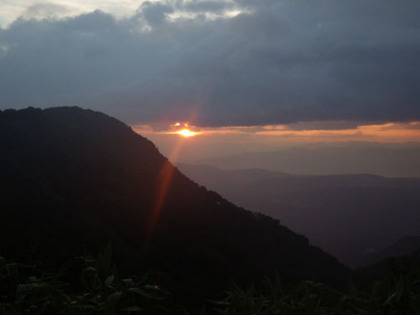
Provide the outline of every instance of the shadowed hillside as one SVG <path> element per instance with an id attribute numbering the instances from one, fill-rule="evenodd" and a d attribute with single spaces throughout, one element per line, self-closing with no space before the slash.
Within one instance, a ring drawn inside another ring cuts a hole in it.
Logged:
<path id="1" fill-rule="evenodd" d="M 171 274 L 180 294 L 199 297 L 210 296 L 226 287 L 230 278 L 243 283 L 278 273 L 285 283 L 293 284 L 303 279 L 314 279 L 338 285 L 345 283 L 350 272 L 332 257 L 315 247 L 309 246 L 306 238 L 292 232 L 270 217 L 255 214 L 235 206 L 218 195 L 196 184 L 182 174 L 162 156 L 151 142 L 135 133 L 126 125 L 103 114 L 78 108 L 55 108 L 44 110 L 30 108 L 21 111 L 8 110 L 0 113 L 0 198 L 1 202 L 0 223 L 1 256 L 40 260 L 45 264 L 56 265 L 70 257 L 84 252 L 96 253 L 108 239 L 112 239 L 117 262 L 123 273 L 140 272 L 149 268 L 156 268 Z"/>

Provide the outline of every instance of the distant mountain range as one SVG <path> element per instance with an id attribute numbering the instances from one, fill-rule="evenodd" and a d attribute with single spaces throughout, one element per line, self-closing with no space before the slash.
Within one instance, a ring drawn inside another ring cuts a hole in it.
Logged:
<path id="1" fill-rule="evenodd" d="M 345 143 L 309 145 L 292 147 L 270 152 L 249 152 L 232 155 L 189 161 L 185 160 L 184 163 L 191 164 L 209 165 L 225 169 L 245 169 L 256 168 L 298 175 L 320 175 L 343 174 L 371 174 L 389 177 L 415 177 L 420 178 L 420 170 L 418 161 L 420 161 L 420 143 L 398 144 L 386 144 L 374 143 L 354 142 L 352 143 Z"/>
<path id="2" fill-rule="evenodd" d="M 258 169 L 227 170 L 204 165 L 193 165 L 181 164 L 177 166 L 188 176 L 199 183 L 219 193 L 240 206 L 272 216 L 290 228 L 309 237 L 311 243 L 338 257 L 341 262 L 353 267 L 361 266 L 391 256 L 391 252 L 381 251 L 407 235 L 420 235 L 420 179 L 412 178 L 388 178 L 371 175 L 295 176 Z M 401 246 L 400 254 L 409 254 L 405 246 Z"/>
<path id="3" fill-rule="evenodd" d="M 109 239 L 113 243 L 116 261 L 123 273 L 137 273 L 153 267 L 169 274 L 178 288 L 176 292 L 190 299 L 209 297 L 228 287 L 229 278 L 245 284 L 267 275 L 279 274 L 285 284 L 293 284 L 305 279 L 317 280 L 336 285 L 344 285 L 351 272 L 333 257 L 316 247 L 309 245 L 306 237 L 296 234 L 270 217 L 245 210 L 236 206 L 215 193 L 201 187 L 185 176 L 157 151 L 153 143 L 135 133 L 128 126 L 104 114 L 73 107 L 64 108 L 12 110 L 0 111 L 0 254 L 13 259 L 35 259 L 45 264 L 56 265 L 72 256 L 86 253 L 95 254 Z M 257 171 L 253 179 L 263 179 Z"/>

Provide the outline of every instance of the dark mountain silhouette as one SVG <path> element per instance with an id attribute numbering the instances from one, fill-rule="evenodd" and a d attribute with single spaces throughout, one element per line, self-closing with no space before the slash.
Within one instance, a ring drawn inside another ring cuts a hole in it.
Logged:
<path id="1" fill-rule="evenodd" d="M 157 268 L 171 275 L 183 295 L 204 297 L 226 288 L 230 278 L 243 283 L 278 273 L 285 283 L 292 284 L 304 279 L 314 279 L 337 285 L 343 284 L 349 275 L 349 270 L 338 263 L 336 259 L 317 248 L 309 245 L 305 237 L 294 233 L 268 216 L 253 213 L 237 207 L 213 192 L 196 184 L 185 176 L 162 156 L 151 142 L 135 133 L 126 125 L 101 113 L 73 107 L 67 108 L 12 110 L 0 111 L 0 209 L 0 255 L 19 258 L 36 258 L 46 264 L 57 264 L 79 253 L 96 253 L 108 239 L 112 240 L 117 262 L 124 273 L 140 272 L 148 268 Z"/>
<path id="2" fill-rule="evenodd" d="M 418 236 L 407 236 L 396 242 L 376 255 L 369 258 L 374 258 L 369 264 L 354 271 L 354 279 L 357 281 L 369 282 L 374 281 L 381 281 L 389 275 L 393 275 L 394 279 L 397 275 L 399 282 L 399 287 L 401 287 L 404 278 L 412 280 L 418 272 L 420 263 L 420 248 L 416 246 L 419 238 Z M 412 250 L 415 246 L 418 249 Z"/>
<path id="3" fill-rule="evenodd" d="M 180 169 L 192 179 L 220 193 L 240 206 L 269 215 L 280 220 L 281 223 L 309 237 L 311 243 L 322 248 L 337 257 L 344 263 L 353 267 L 360 266 L 372 261 L 373 256 L 380 251 L 408 234 L 419 235 L 420 210 L 420 179 L 412 178 L 387 178 L 369 175 L 296 176 L 263 172 L 257 177 L 254 170 L 250 171 L 252 175 L 245 175 L 248 170 L 224 170 L 206 166 L 181 164 Z M 236 180 L 232 172 L 242 173 L 241 179 Z"/>

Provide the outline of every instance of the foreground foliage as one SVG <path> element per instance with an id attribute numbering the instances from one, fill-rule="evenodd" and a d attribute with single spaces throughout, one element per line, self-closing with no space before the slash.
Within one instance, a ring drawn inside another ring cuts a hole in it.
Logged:
<path id="1" fill-rule="evenodd" d="M 42 265 L 17 263 L 10 263 L 0 256 L 0 314 L 114 314 L 118 313 L 129 314 L 166 314 L 167 310 L 163 302 L 170 294 L 161 289 L 157 283 L 160 274 L 146 273 L 139 277 L 127 278 L 119 278 L 117 271 L 112 264 L 110 247 L 107 247 L 103 252 L 99 254 L 97 259 L 86 257 L 76 257 L 62 265 L 58 270 L 52 271 Z"/>
<path id="2" fill-rule="evenodd" d="M 381 314 L 385 315 L 398 314 L 405 315 L 420 314 L 420 271 L 418 267 L 407 262 L 399 266 L 383 279 L 370 282 L 361 289 L 357 289 L 354 284 L 350 284 L 347 293 L 343 293 L 321 284 L 308 281 L 303 282 L 298 286 L 286 293 L 282 288 L 279 279 L 272 280 L 266 279 L 263 289 L 252 287 L 245 289 L 236 286 L 228 293 L 228 297 L 220 303 L 223 307 L 218 314 L 239 314 L 243 315 L 264 314 L 300 314 L 304 315 L 309 314 L 335 314 L 339 315 L 348 314 Z"/>
<path id="3" fill-rule="evenodd" d="M 265 278 L 261 287 L 250 286 L 246 289 L 234 284 L 226 294 L 226 298 L 218 301 L 210 301 L 204 306 L 199 308 L 189 305 L 182 307 L 173 298 L 172 294 L 160 286 L 165 276 L 155 272 L 150 272 L 134 278 L 120 278 L 111 258 L 111 250 L 108 246 L 95 259 L 87 257 L 76 257 L 65 263 L 56 270 L 51 270 L 43 265 L 35 263 L 30 264 L 10 262 L 0 256 L 0 314 L 204 314 L 244 315 L 297 314 L 345 314 L 381 314 L 385 315 L 398 314 L 420 314 L 420 270 L 418 265 L 407 261 L 395 263 L 391 272 L 381 280 L 371 281 L 358 288 L 353 283 L 345 294 L 320 283 L 306 281 L 290 290 L 284 290 L 278 277 L 274 279 Z"/>

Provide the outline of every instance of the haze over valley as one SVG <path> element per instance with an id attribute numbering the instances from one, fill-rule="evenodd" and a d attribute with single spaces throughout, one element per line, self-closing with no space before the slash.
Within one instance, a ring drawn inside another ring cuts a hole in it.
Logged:
<path id="1" fill-rule="evenodd" d="M 380 251 L 407 236 L 420 236 L 420 228 L 418 224 L 420 218 L 420 178 L 388 178 L 372 175 L 353 175 L 299 176 L 258 169 L 219 169 L 212 166 L 179 164 L 180 170 L 197 182 L 221 194 L 242 207 L 272 216 L 291 229 L 308 237 L 311 243 L 318 246 L 337 257 L 342 262 L 353 267 L 360 267 L 375 260 L 375 255 L 381 258 Z"/>

